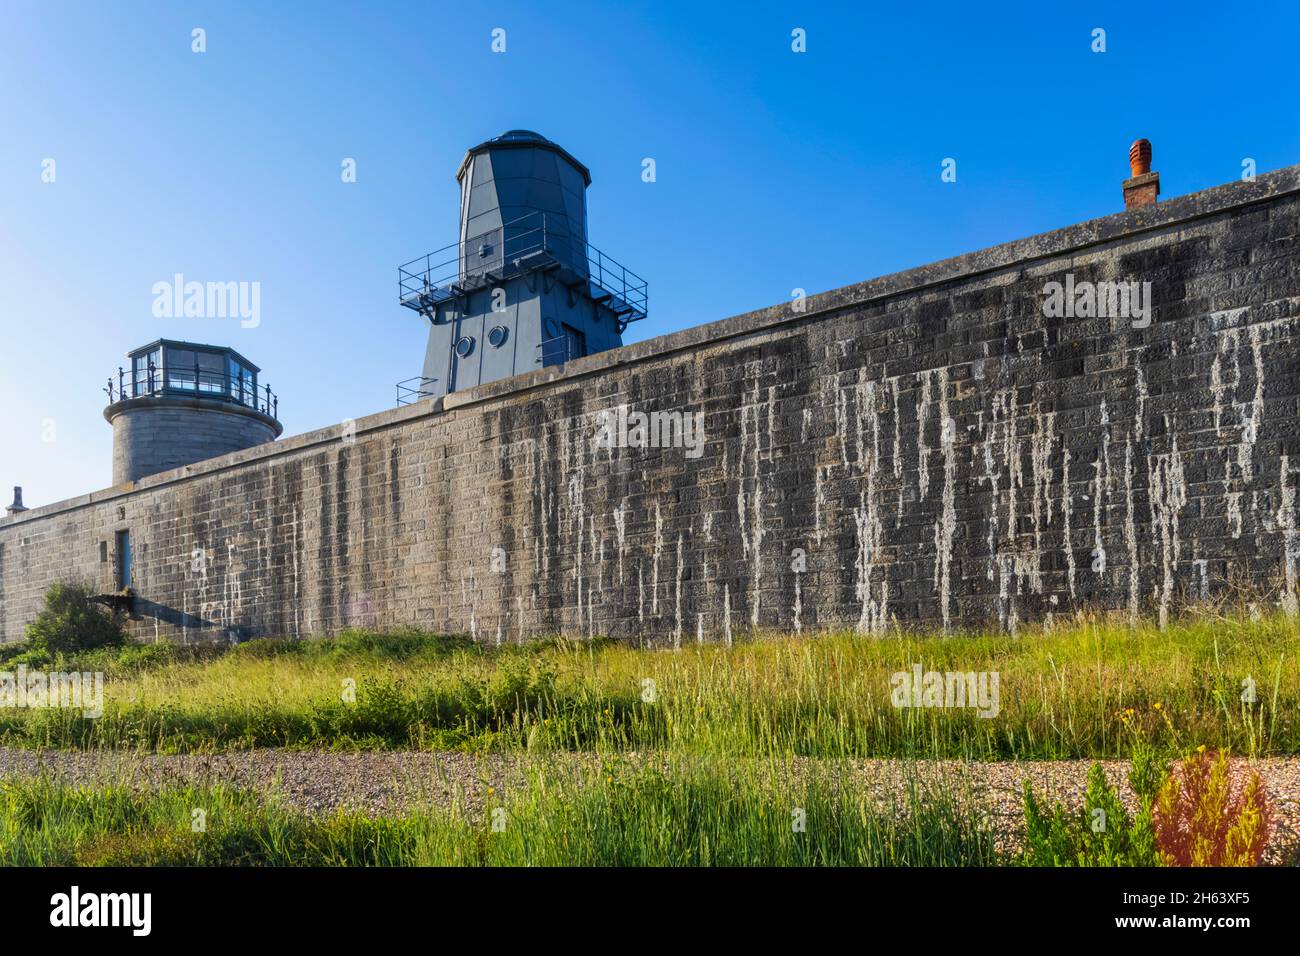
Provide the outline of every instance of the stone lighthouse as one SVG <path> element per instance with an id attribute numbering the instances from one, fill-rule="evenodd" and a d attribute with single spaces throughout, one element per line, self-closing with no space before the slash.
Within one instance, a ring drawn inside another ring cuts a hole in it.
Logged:
<path id="1" fill-rule="evenodd" d="M 147 476 L 274 440 L 284 430 L 278 419 L 278 398 L 259 379 L 260 369 L 231 348 L 162 339 L 128 353 L 128 369 L 120 368 L 105 390 L 110 398 L 103 415 L 113 428 L 113 485 L 133 482 Z"/>

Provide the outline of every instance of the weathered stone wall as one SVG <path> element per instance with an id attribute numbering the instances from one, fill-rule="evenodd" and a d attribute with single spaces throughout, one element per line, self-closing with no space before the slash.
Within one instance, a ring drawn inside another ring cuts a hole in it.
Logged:
<path id="1" fill-rule="evenodd" d="M 326 633 L 351 625 L 414 625 L 506 642 L 547 633 L 604 634 L 663 643 L 735 637 L 750 632 L 999 624 L 1006 627 L 1091 606 L 1166 615 L 1182 601 L 1220 592 L 1239 574 L 1295 613 L 1300 539 L 1295 507 L 1300 454 L 1297 324 L 1300 319 L 1300 168 L 1294 168 L 814 297 L 802 314 L 785 305 L 242 452 L 0 521 L 0 636 L 17 640 L 51 579 L 74 574 L 110 585 L 114 531 L 132 531 L 140 634 L 185 638 Z M 1146 328 L 1125 317 L 1045 317 L 1045 283 L 1150 281 L 1154 310 Z M 624 405 L 631 411 L 704 413 L 702 449 L 605 447 L 600 413 Z"/>

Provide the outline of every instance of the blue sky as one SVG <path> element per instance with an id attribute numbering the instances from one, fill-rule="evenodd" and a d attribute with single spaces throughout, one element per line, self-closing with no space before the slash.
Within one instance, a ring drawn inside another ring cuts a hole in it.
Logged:
<path id="1" fill-rule="evenodd" d="M 467 147 L 510 128 L 532 128 L 563 145 L 591 169 L 590 241 L 650 280 L 650 317 L 626 336 L 640 340 L 786 300 L 795 286 L 817 292 L 1120 210 L 1128 144 L 1139 135 L 1152 140 L 1164 198 L 1235 180 L 1249 156 L 1262 172 L 1300 161 L 1296 102 L 1298 5 L 1291 3 L 818 4 L 550 3 L 80 3 L 3 0 L 0 52 L 0 491 L 20 483 L 33 506 L 108 486 L 112 432 L 102 417 L 104 381 L 129 349 L 162 336 L 231 345 L 264 368 L 289 435 L 393 406 L 395 382 L 420 374 L 426 332 L 419 317 L 396 304 L 397 265 L 456 239 L 456 169 Z M 179 272 L 189 280 L 261 283 L 261 324 L 246 329 L 235 319 L 155 318 L 152 287 Z M 191 52 L 191 30 L 205 29 L 207 52 Z M 957 182 L 941 182 L 943 159 L 957 160 Z M 357 182 L 341 182 L 341 162 L 356 159 Z M 1106 52 L 1091 52 L 1093 28 L 1106 30 Z M 791 51 L 793 29 L 806 30 L 807 52 Z M 492 29 L 505 29 L 506 52 L 491 51 Z M 641 181 L 644 158 L 656 160 L 656 182 Z M 42 182 L 44 160 L 55 159 L 55 182 Z"/>

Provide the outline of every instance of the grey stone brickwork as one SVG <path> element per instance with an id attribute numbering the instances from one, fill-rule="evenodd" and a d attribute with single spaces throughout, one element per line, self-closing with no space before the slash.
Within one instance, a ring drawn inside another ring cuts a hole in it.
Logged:
<path id="1" fill-rule="evenodd" d="M 1300 352 L 1300 166 L 1235 183 L 813 297 L 679 333 L 185 467 L 0 521 L 0 637 L 18 640 L 51 580 L 74 575 L 111 587 L 115 531 L 131 531 L 140 636 L 183 639 L 331 633 L 348 626 L 417 626 L 506 642 L 559 632 L 671 644 L 774 632 L 1020 624 L 1091 607 L 1166 616 L 1183 601 L 1222 592 L 1239 575 L 1291 614 L 1297 611 Z M 1127 317 L 1045 316 L 1045 285 L 1066 282 L 1149 281 L 1154 308 L 1146 328 Z M 697 458 L 686 448 L 607 447 L 600 414 L 623 405 L 631 411 L 702 413 L 705 442 Z"/>

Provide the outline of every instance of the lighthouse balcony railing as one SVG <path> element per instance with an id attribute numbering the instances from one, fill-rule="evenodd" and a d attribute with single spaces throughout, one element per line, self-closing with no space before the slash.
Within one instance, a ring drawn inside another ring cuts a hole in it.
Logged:
<path id="1" fill-rule="evenodd" d="M 645 279 L 571 232 L 568 219 L 538 212 L 520 218 L 466 240 L 442 248 L 399 266 L 399 304 L 424 313 L 445 301 L 536 268 L 555 268 L 567 273 L 568 284 L 588 283 L 592 297 L 606 304 L 625 323 L 646 317 L 648 309 L 648 284 Z"/>
<path id="2" fill-rule="evenodd" d="M 162 368 L 151 366 L 132 371 L 118 367 L 116 376 L 110 376 L 104 389 L 110 404 L 129 399 L 151 397 L 195 397 L 232 403 L 254 410 L 278 420 L 278 397 L 268 385 L 259 386 L 255 380 L 243 375 L 201 368 L 197 366 L 180 368 L 172 366 Z"/>

